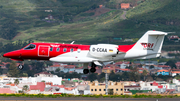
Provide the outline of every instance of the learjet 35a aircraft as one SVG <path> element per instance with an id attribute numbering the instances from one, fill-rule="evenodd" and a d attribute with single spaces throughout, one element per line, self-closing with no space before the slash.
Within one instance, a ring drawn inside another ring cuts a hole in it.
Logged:
<path id="1" fill-rule="evenodd" d="M 164 40 L 164 36 L 168 34 L 169 33 L 158 31 L 152 31 L 150 30 L 145 33 L 135 44 L 131 45 L 122 45 L 106 44 L 86 45 L 80 45 L 71 43 L 71 44 L 50 43 L 31 43 L 29 44 L 25 47 L 19 50 L 14 51 L 10 52 L 4 54 L 3 57 L 11 58 L 12 60 L 21 61 L 28 59 L 39 60 L 47 60 L 55 62 L 66 63 L 83 63 L 84 65 L 84 71 L 83 69 L 84 74 L 85 74 L 89 73 L 88 64 L 91 63 L 91 67 L 90 71 L 93 73 L 97 70 L 94 68 L 98 65 L 102 66 L 104 62 L 114 61 L 118 60 L 129 59 L 146 59 L 159 57 L 161 52 L 162 45 Z M 19 65 L 19 69 L 23 69 L 23 65 Z"/>

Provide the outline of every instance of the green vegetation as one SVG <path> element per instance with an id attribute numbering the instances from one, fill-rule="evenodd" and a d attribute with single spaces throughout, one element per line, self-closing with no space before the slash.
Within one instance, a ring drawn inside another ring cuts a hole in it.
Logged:
<path id="1" fill-rule="evenodd" d="M 21 40 L 25 41 L 29 40 L 33 40 L 36 42 L 52 42 L 69 43 L 75 40 L 77 44 L 95 44 L 99 43 L 126 44 L 132 44 L 135 42 L 126 42 L 111 40 L 109 39 L 118 38 L 122 38 L 122 40 L 127 38 L 131 38 L 135 39 L 139 38 L 148 30 L 157 30 L 171 32 L 177 32 L 176 35 L 180 35 L 179 30 L 180 20 L 179 18 L 180 14 L 178 13 L 180 9 L 180 1 L 166 0 L 102 0 L 40 0 L 5 0 L 0 0 L 0 36 L 0 40 L 3 44 L 7 44 L 9 42 Z M 121 3 L 129 3 L 135 7 L 128 10 L 126 15 L 127 19 L 123 20 L 121 17 L 123 11 L 119 9 Z M 178 49 L 179 43 L 170 42 L 166 37 L 165 41 L 165 45 L 174 45 L 172 46 L 163 47 L 164 50 L 173 50 Z M 99 5 L 106 6 L 100 10 Z M 52 19 L 49 17 L 52 16 Z"/>
<path id="2" fill-rule="evenodd" d="M 80 95 L 64 94 L 48 94 L 50 95 L 42 94 L 27 94 L 22 93 L 18 94 L 0 94 L 0 96 L 7 97 L 28 97 L 33 98 L 31 97 L 44 98 L 42 97 L 49 98 L 53 98 L 68 97 L 86 97 L 101 98 L 179 98 L 180 96 L 176 95 L 143 95 L 145 94 L 140 95 L 134 94 L 136 95 Z"/>
<path id="3" fill-rule="evenodd" d="M 136 39 L 141 37 L 147 30 L 151 30 L 170 31 L 177 32 L 177 36 L 180 30 L 178 26 L 180 25 L 179 13 L 180 1 L 166 0 L 103 0 L 42 0 L 12 0 L 14 1 L 8 0 L 9 1 L 0 0 L 0 13 L 1 11 L 0 20 L 0 39 L 4 44 L 8 42 L 20 40 L 26 41 L 27 40 L 33 40 L 39 42 L 52 42 L 69 43 L 75 40 L 79 44 L 94 44 L 98 43 L 127 44 L 131 44 L 135 42 L 126 42 L 109 40 L 115 38 L 122 38 L 123 40 L 126 38 L 131 38 Z M 134 8 L 129 9 L 126 16 L 128 18 L 124 20 L 121 17 L 123 11 L 119 9 L 121 3 L 129 3 L 133 6 L 138 5 Z M 165 40 L 165 44 L 173 44 L 175 43 Z M 104 5 L 105 8 L 100 9 L 98 5 Z M 165 47 L 164 50 L 175 49 L 171 48 Z M 49 17 L 52 16 L 52 19 L 44 19 Z M 179 45 L 179 42 L 174 44 Z"/>
<path id="4" fill-rule="evenodd" d="M 8 75 L 11 77 L 19 77 L 19 71 L 16 66 L 16 62 L 15 61 L 11 61 L 13 62 L 11 63 L 9 68 Z M 17 81 L 17 80 L 16 79 L 16 81 Z"/>

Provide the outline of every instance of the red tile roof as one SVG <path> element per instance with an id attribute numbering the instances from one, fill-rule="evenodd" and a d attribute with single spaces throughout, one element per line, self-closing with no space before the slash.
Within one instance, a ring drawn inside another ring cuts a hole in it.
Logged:
<path id="1" fill-rule="evenodd" d="M 63 89 L 68 90 L 72 90 L 77 87 L 68 87 Z"/>
<path id="2" fill-rule="evenodd" d="M 170 73 L 180 73 L 180 71 L 173 71 Z"/>
<path id="3" fill-rule="evenodd" d="M 69 73 L 73 73 L 75 71 L 69 71 Z"/>
<path id="4" fill-rule="evenodd" d="M 171 66 L 165 65 L 158 65 L 158 67 L 169 67 Z"/>
<path id="5" fill-rule="evenodd" d="M 15 84 L 7 84 L 5 85 L 15 86 Z"/>
<path id="6" fill-rule="evenodd" d="M 161 69 L 163 70 L 159 70 L 156 72 L 164 72 L 162 71 L 166 72 L 169 72 L 169 70 Z"/>
<path id="7" fill-rule="evenodd" d="M 77 69 L 83 69 L 83 65 L 82 67 L 76 68 Z"/>
<path id="8" fill-rule="evenodd" d="M 37 82 L 37 85 L 30 85 L 30 90 L 37 90 L 44 91 L 45 85 L 45 83 L 43 82 Z"/>
<path id="9" fill-rule="evenodd" d="M 108 70 L 112 70 L 119 69 L 119 67 L 105 67 L 102 69 Z"/>
<path id="10" fill-rule="evenodd" d="M 128 3 L 121 3 L 121 9 L 126 9 L 130 7 L 130 4 Z"/>
<path id="11" fill-rule="evenodd" d="M 65 68 L 75 68 L 75 65 L 67 65 L 65 66 L 63 67 Z"/>
<path id="12" fill-rule="evenodd" d="M 121 69 L 121 68 L 118 70 L 126 71 L 130 71 L 130 69 Z"/>
<path id="13" fill-rule="evenodd" d="M 55 87 L 63 88 L 66 86 L 63 85 L 51 85 Z"/>
<path id="14" fill-rule="evenodd" d="M 53 65 L 48 67 L 60 67 L 59 63 L 58 65 Z"/>

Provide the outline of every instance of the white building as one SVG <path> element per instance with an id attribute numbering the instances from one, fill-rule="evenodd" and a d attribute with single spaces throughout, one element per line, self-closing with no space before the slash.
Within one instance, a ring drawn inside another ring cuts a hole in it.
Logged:
<path id="1" fill-rule="evenodd" d="M 42 82 L 43 81 L 48 82 L 52 82 L 54 86 L 55 85 L 61 85 L 62 79 L 62 77 L 59 77 L 55 75 L 56 76 L 50 77 L 37 77 L 37 82 Z"/>
<path id="2" fill-rule="evenodd" d="M 83 73 L 83 67 L 78 67 L 80 68 L 75 68 L 74 72 L 81 73 Z"/>

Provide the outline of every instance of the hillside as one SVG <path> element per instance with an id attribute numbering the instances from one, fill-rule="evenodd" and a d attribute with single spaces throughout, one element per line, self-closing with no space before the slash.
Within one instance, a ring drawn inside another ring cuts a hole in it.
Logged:
<path id="1" fill-rule="evenodd" d="M 172 31 L 179 35 L 179 26 L 180 22 L 179 17 L 180 14 L 178 13 L 180 5 L 180 1 L 168 0 L 105 0 L 22 0 L 5 0 L 0 0 L 0 34 L 2 38 L 0 38 L 2 42 L 6 43 L 10 41 L 25 40 L 32 40 L 36 41 L 69 43 L 76 40 L 76 43 L 85 44 L 107 43 L 122 44 L 130 44 L 134 42 L 125 43 L 125 42 L 110 40 L 116 38 L 139 38 L 148 30 Z M 123 10 L 119 9 L 120 7 L 120 3 L 129 3 L 134 7 L 127 11 L 126 20 L 121 19 L 121 15 L 123 14 Z M 105 8 L 98 8 L 101 4 L 105 6 Z M 5 26 L 9 23 L 11 23 L 11 26 Z M 7 36 L 8 31 L 10 33 Z"/>

